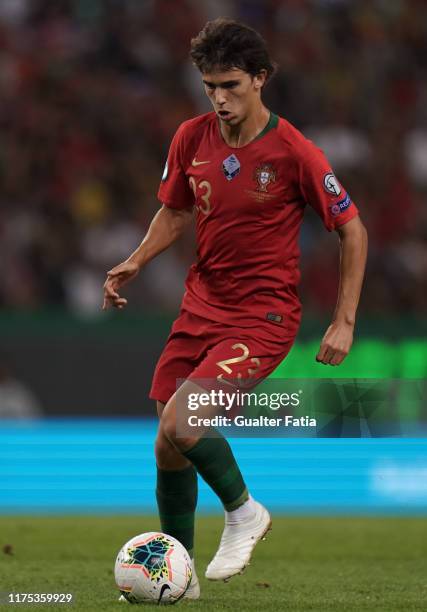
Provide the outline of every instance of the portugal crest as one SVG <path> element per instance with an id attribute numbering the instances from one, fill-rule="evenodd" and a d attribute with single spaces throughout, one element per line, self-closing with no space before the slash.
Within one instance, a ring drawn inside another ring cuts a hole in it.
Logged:
<path id="1" fill-rule="evenodd" d="M 254 179 L 258 182 L 257 191 L 264 192 L 268 192 L 267 187 L 271 182 L 275 182 L 276 178 L 276 172 L 270 164 L 263 164 L 257 167 L 254 174 Z"/>

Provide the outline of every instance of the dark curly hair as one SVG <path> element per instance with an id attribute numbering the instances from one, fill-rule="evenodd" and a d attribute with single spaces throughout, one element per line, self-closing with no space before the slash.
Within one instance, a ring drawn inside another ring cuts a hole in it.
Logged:
<path id="1" fill-rule="evenodd" d="M 219 18 L 212 21 L 208 21 L 199 35 L 191 40 L 191 46 L 190 57 L 194 65 L 199 69 L 202 74 L 218 70 L 227 70 L 235 68 L 241 69 L 252 76 L 255 76 L 265 69 L 267 73 L 267 82 L 277 70 L 277 64 L 270 59 L 265 40 L 258 32 L 246 25 L 227 18 Z"/>

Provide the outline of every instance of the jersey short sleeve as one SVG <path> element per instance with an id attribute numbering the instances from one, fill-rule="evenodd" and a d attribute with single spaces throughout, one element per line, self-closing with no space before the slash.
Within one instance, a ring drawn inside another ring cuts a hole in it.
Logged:
<path id="1" fill-rule="evenodd" d="M 309 141 L 309 145 L 299 163 L 299 175 L 300 189 L 305 202 L 314 208 L 321 218 L 326 228 L 331 231 L 346 223 L 359 213 L 350 196 L 336 178 L 327 159 L 321 150 Z"/>
<path id="2" fill-rule="evenodd" d="M 171 143 L 163 174 L 157 196 L 159 200 L 169 208 L 178 209 L 183 209 L 192 207 L 194 203 L 194 195 L 189 185 L 188 179 L 185 174 L 184 165 L 185 139 L 185 124 L 182 124 L 177 131 Z"/>

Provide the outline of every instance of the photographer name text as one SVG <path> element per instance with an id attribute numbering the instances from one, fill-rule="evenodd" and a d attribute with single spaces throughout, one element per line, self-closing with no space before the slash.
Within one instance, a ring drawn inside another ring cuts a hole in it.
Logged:
<path id="1" fill-rule="evenodd" d="M 272 428 L 279 427 L 316 427 L 317 423 L 316 419 L 308 416 L 296 417 L 288 415 L 276 418 L 263 416 L 257 417 L 246 417 L 242 415 L 238 415 L 234 417 L 228 417 L 217 415 L 210 418 L 204 418 L 191 415 L 188 419 L 188 425 L 191 427 L 230 427 L 234 426 L 239 427 L 268 427 Z"/>

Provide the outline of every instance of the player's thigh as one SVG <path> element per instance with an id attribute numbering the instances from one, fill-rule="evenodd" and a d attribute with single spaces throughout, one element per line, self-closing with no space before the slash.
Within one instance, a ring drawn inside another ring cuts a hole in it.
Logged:
<path id="1" fill-rule="evenodd" d="M 161 417 L 165 407 L 165 403 L 158 401 L 156 401 L 156 408 L 159 420 Z"/>

